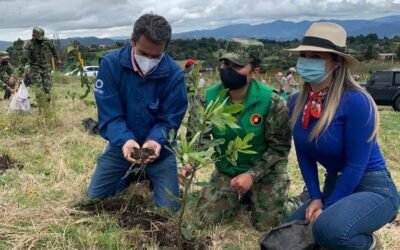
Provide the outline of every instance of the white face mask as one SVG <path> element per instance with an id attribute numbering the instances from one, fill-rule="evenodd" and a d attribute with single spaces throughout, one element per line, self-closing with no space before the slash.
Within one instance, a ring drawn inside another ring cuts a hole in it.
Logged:
<path id="1" fill-rule="evenodd" d="M 159 59 L 151 59 L 141 55 L 137 55 L 136 50 L 134 56 L 136 62 L 138 65 L 143 74 L 145 75 L 153 69 L 158 66 L 164 54 L 163 53 Z"/>

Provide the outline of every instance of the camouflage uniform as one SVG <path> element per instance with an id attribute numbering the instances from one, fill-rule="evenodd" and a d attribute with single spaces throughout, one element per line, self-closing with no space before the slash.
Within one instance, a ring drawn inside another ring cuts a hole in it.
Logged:
<path id="1" fill-rule="evenodd" d="M 11 95 L 10 88 L 15 88 L 15 83 L 9 83 L 10 78 L 13 76 L 13 68 L 11 64 L 9 63 L 7 59 L 9 58 L 8 54 L 9 53 L 1 51 L 3 52 L 0 52 L 0 62 L 1 60 L 0 67 L 0 87 L 4 89 L 5 89 L 4 99 L 9 99 Z"/>
<path id="2" fill-rule="evenodd" d="M 32 35 L 32 40 L 27 43 L 24 47 L 24 52 L 20 62 L 19 75 L 22 76 L 24 72 L 24 68 L 26 64 L 30 65 L 32 84 L 38 88 L 42 91 L 49 97 L 51 91 L 52 85 L 50 74 L 51 74 L 51 69 L 50 64 L 51 58 L 49 57 L 50 53 L 58 62 L 59 58 L 57 52 L 52 41 L 44 37 L 44 30 L 38 27 L 34 27 Z"/>
<path id="3" fill-rule="evenodd" d="M 270 100 L 268 110 L 263 118 L 264 134 L 260 134 L 261 138 L 252 138 L 262 142 L 267 146 L 264 153 L 259 152 L 261 157 L 251 166 L 245 172 L 251 175 L 254 182 L 252 187 L 249 192 L 251 192 L 250 201 L 252 215 L 252 221 L 257 230 L 263 231 L 267 230 L 271 227 L 280 224 L 282 220 L 301 204 L 300 200 L 296 198 L 288 199 L 289 179 L 287 168 L 288 156 L 291 146 L 291 131 L 289 120 L 288 112 L 285 101 L 279 97 L 277 93 L 273 92 L 270 96 Z M 217 223 L 230 218 L 236 214 L 240 207 L 240 201 L 237 193 L 232 190 L 230 183 L 231 179 L 244 172 L 232 172 L 228 173 L 234 166 L 228 166 L 228 172 L 222 173 L 217 164 L 217 168 L 212 175 L 210 182 L 202 191 L 200 199 L 200 209 L 202 217 L 206 222 L 213 223 Z M 222 59 L 229 60 L 239 65 L 245 65 L 249 63 L 251 56 L 240 49 L 237 53 L 231 53 L 223 55 Z M 251 87 L 249 87 L 248 94 L 249 94 Z M 252 110 L 251 105 L 248 110 Z"/>

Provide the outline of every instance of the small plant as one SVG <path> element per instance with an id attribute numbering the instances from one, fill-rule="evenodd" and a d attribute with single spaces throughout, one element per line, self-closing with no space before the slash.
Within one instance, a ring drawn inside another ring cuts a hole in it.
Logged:
<path id="1" fill-rule="evenodd" d="M 236 123 L 237 119 L 234 115 L 238 113 L 243 109 L 243 105 L 239 104 L 228 105 L 227 90 L 222 91 L 216 99 L 212 101 L 205 107 L 201 99 L 202 97 L 197 95 L 200 91 L 197 86 L 199 65 L 196 65 L 187 78 L 188 84 L 192 88 L 189 98 L 189 115 L 191 116 L 184 125 L 188 130 L 186 135 L 182 133 L 177 136 L 176 143 L 174 143 L 176 136 L 175 132 L 171 131 L 169 135 L 169 141 L 173 147 L 169 148 L 176 156 L 181 165 L 191 171 L 188 176 L 179 175 L 185 184 L 181 198 L 174 198 L 181 205 L 178 214 L 178 249 L 183 249 L 182 235 L 187 240 L 193 240 L 192 230 L 200 227 L 191 223 L 185 223 L 184 216 L 188 203 L 193 203 L 195 199 L 189 192 L 191 186 L 195 175 L 198 170 L 223 158 L 227 158 L 232 164 L 236 164 L 238 157 L 238 153 L 252 154 L 251 145 L 247 144 L 254 138 L 254 134 L 248 134 L 243 139 L 238 137 L 228 143 L 228 148 L 224 154 L 217 154 L 216 150 L 220 151 L 219 146 L 225 143 L 225 139 L 211 139 L 209 136 L 213 127 L 223 130 L 227 128 L 239 128 Z"/>
<path id="2" fill-rule="evenodd" d="M 78 46 L 70 45 L 67 50 L 67 54 L 74 57 L 77 61 L 77 65 L 75 66 L 79 69 L 78 70 L 76 74 L 80 76 L 81 86 L 81 88 L 86 88 L 84 93 L 80 95 L 77 92 L 68 91 L 66 97 L 72 98 L 73 102 L 78 95 L 79 95 L 79 98 L 84 101 L 85 104 L 89 106 L 94 105 L 96 104 L 92 101 L 86 100 L 86 98 L 89 94 L 91 91 L 94 84 L 95 79 L 91 79 L 85 74 L 84 69 L 84 59 L 83 59 L 80 51 Z"/>

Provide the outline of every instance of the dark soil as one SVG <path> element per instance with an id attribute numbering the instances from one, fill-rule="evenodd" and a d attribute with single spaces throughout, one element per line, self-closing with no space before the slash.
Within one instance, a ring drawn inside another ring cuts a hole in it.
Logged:
<path id="1" fill-rule="evenodd" d="M 7 169 L 11 169 L 16 168 L 20 170 L 24 167 L 23 166 L 22 164 L 12 160 L 8 155 L 0 155 L 0 174 L 1 174 L 7 170 Z"/>
<path id="2" fill-rule="evenodd" d="M 141 163 L 145 161 L 146 159 L 155 154 L 154 150 L 153 149 L 145 148 L 140 149 L 138 148 L 133 148 L 130 157 L 136 160 L 140 160 Z"/>
<path id="3" fill-rule="evenodd" d="M 144 199 L 142 196 L 134 194 L 129 203 L 127 199 L 116 198 L 101 200 L 90 201 L 87 203 L 78 205 L 76 209 L 87 211 L 92 217 L 105 212 L 115 216 L 119 226 L 127 231 L 125 235 L 127 239 L 132 245 L 138 249 L 141 247 L 144 249 L 145 244 L 151 241 L 157 242 L 159 246 L 165 249 L 177 249 L 177 231 L 176 220 L 170 216 L 165 215 L 165 216 L 155 212 L 152 208 L 146 207 Z M 191 241 L 183 240 L 184 249 L 207 249 L 211 244 L 211 240 L 209 237 L 205 239 L 199 239 Z M 142 233 L 141 235 L 134 235 L 128 232 L 134 228 L 140 228 Z"/>

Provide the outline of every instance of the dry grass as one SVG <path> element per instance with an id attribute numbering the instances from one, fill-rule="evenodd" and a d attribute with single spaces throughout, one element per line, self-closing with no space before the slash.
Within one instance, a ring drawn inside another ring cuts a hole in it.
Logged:
<path id="1" fill-rule="evenodd" d="M 86 188 L 98 156 L 107 143 L 99 137 L 88 135 L 81 125 L 81 119 L 88 117 L 96 118 L 96 108 L 86 106 L 82 101 L 65 99 L 66 90 L 81 90 L 78 82 L 74 79 L 57 76 L 55 109 L 57 113 L 50 119 L 44 120 L 35 109 L 32 116 L 4 115 L 8 105 L 7 101 L 0 101 L 0 154 L 8 154 L 14 159 L 24 164 L 23 170 L 10 170 L 0 176 L 0 249 L 127 249 L 132 248 L 129 242 L 129 237 L 139 234 L 134 230 L 125 230 L 118 226 L 116 218 L 105 213 L 95 216 L 89 216 L 84 212 L 73 209 L 73 205 L 85 200 Z M 243 210 L 233 222 L 204 229 L 212 238 L 212 245 L 209 249 L 258 249 L 257 239 L 261 234 L 252 228 L 249 213 Z M 380 110 L 382 118 L 381 145 L 396 183 L 400 186 L 400 131 L 400 114 L 385 108 Z M 385 249 L 400 249 L 400 229 L 398 221 L 397 224 L 388 225 L 378 232 Z M 296 164 L 296 158 L 292 149 L 289 166 L 292 183 L 290 194 L 297 194 L 302 187 L 301 176 Z M 201 169 L 197 177 L 197 181 L 207 181 L 213 167 Z M 157 243 L 149 243 L 147 249 L 157 249 Z M 195 216 L 194 211 L 189 211 L 187 218 Z M 194 187 L 192 191 L 198 191 L 200 187 Z"/>

